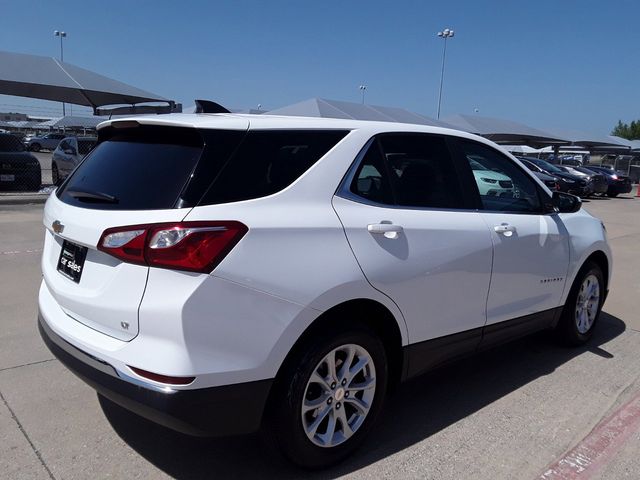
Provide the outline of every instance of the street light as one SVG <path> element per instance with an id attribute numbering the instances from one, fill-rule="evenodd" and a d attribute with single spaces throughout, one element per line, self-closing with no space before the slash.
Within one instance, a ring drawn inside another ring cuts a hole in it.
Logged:
<path id="1" fill-rule="evenodd" d="M 438 37 L 442 38 L 444 39 L 444 43 L 442 61 L 441 75 L 439 92 L 437 114 L 437 119 L 440 119 L 441 102 L 443 85 L 443 81 L 445 64 L 446 52 L 447 39 L 454 37 L 454 30 L 447 28 L 437 33 Z"/>
<path id="2" fill-rule="evenodd" d="M 365 92 L 367 88 L 367 86 L 363 84 L 358 87 L 361 92 L 362 96 L 362 104 L 366 103 L 365 102 Z"/>
<path id="3" fill-rule="evenodd" d="M 55 30 L 54 32 L 54 36 L 59 37 L 60 37 L 60 61 L 63 62 L 63 38 L 66 38 L 67 34 L 66 32 L 62 31 Z M 63 116 L 66 116 L 65 102 L 62 103 L 63 111 Z"/>

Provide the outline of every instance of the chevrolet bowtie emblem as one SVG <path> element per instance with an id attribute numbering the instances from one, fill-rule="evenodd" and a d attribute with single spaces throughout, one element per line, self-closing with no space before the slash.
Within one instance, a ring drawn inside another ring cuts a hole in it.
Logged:
<path id="1" fill-rule="evenodd" d="M 55 220 L 52 225 L 52 228 L 55 233 L 59 233 L 63 232 L 64 228 L 64 226 L 60 221 L 56 220 Z"/>

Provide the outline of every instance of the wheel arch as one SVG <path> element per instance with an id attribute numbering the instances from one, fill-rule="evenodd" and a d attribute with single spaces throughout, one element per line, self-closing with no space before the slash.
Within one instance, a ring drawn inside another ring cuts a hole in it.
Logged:
<path id="1" fill-rule="evenodd" d="M 329 328 L 340 328 L 344 326 L 354 326 L 361 325 L 370 329 L 379 337 L 383 344 L 388 357 L 390 386 L 397 385 L 402 377 L 403 369 L 403 338 L 400 324 L 389 308 L 379 301 L 368 298 L 359 298 L 345 301 L 338 304 L 321 313 L 314 321 L 310 323 L 298 338 L 285 357 L 276 374 L 276 382 L 281 378 L 282 374 L 290 365 L 304 350 L 315 334 Z"/>
<path id="2" fill-rule="evenodd" d="M 579 270 L 588 262 L 592 262 L 598 265 L 602 271 L 603 275 L 604 283 L 605 283 L 604 287 L 605 292 L 608 291 L 609 285 L 609 260 L 606 254 L 601 250 L 596 250 L 587 257 L 581 266 Z"/>

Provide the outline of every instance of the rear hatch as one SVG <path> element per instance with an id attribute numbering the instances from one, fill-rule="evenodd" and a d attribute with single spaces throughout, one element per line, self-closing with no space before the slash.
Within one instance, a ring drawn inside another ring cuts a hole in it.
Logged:
<path id="1" fill-rule="evenodd" d="M 98 331 L 122 340 L 131 340 L 139 332 L 138 311 L 146 285 L 149 267 L 122 261 L 98 249 L 98 245 L 105 230 L 123 226 L 181 221 L 200 199 L 208 187 L 215 169 L 225 162 L 244 135 L 248 125 L 239 125 L 236 119 L 232 131 L 218 130 L 221 141 L 210 130 L 205 139 L 196 128 L 142 125 L 137 122 L 116 122 L 100 131 L 98 144 L 75 171 L 49 199 L 45 207 L 44 224 L 47 229 L 42 264 L 44 279 L 49 290 L 63 311 L 72 318 Z M 203 155 L 206 149 L 210 155 Z"/>

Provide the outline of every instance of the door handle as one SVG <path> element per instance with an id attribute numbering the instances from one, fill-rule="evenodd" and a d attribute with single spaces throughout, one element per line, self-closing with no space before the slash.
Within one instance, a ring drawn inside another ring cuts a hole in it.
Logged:
<path id="1" fill-rule="evenodd" d="M 507 237 L 511 237 L 516 230 L 515 227 L 506 223 L 502 223 L 501 225 L 495 226 L 494 227 L 494 231 L 499 234 L 501 234 Z"/>
<path id="2" fill-rule="evenodd" d="M 381 223 L 375 224 L 369 224 L 367 227 L 368 231 L 373 234 L 381 234 L 388 238 L 393 239 L 398 238 L 399 234 L 403 232 L 403 227 L 399 225 L 395 225 L 389 222 L 382 221 Z"/>

